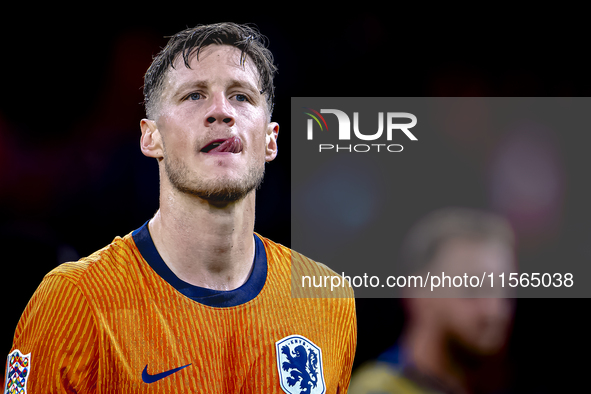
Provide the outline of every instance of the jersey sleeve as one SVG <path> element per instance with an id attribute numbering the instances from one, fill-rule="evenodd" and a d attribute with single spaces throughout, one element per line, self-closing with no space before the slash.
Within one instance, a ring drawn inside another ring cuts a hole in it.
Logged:
<path id="1" fill-rule="evenodd" d="M 349 321 L 349 333 L 346 339 L 345 346 L 345 350 L 343 368 L 338 393 L 347 393 L 349 387 L 354 359 L 356 351 L 357 339 L 357 326 L 355 304 L 354 298 L 349 298 L 348 301 L 353 305 L 349 308 L 351 315 Z"/>
<path id="2" fill-rule="evenodd" d="M 98 341 L 95 317 L 84 296 L 71 279 L 54 274 L 45 277 L 28 304 L 16 328 L 12 349 L 7 359 L 6 382 L 3 392 L 10 392 L 11 385 L 15 388 L 20 387 L 27 390 L 13 392 L 46 393 L 90 393 L 95 391 L 98 367 Z"/>

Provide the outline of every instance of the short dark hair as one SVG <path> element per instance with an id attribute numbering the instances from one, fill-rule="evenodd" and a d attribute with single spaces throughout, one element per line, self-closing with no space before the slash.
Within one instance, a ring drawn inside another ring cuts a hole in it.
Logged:
<path id="1" fill-rule="evenodd" d="M 199 25 L 193 28 L 186 29 L 170 37 L 168 43 L 153 60 L 144 77 L 144 103 L 147 117 L 152 118 L 155 114 L 155 110 L 162 92 L 164 78 L 169 69 L 174 67 L 174 62 L 178 56 L 182 56 L 186 67 L 190 68 L 190 59 L 194 55 L 198 58 L 200 50 L 209 45 L 231 45 L 241 50 L 240 64 L 243 65 L 247 57 L 251 59 L 259 72 L 260 80 L 261 94 L 265 94 L 270 115 L 274 105 L 274 90 L 273 79 L 277 69 L 273 62 L 273 55 L 267 47 L 267 40 L 265 36 L 261 35 L 257 29 L 248 25 L 241 25 L 233 23 L 217 23 L 208 25 Z"/>
<path id="2" fill-rule="evenodd" d="M 460 207 L 449 207 L 436 210 L 421 218 L 409 231 L 403 242 L 401 253 L 402 270 L 407 274 L 420 271 L 428 267 L 443 244 L 449 240 L 458 238 L 480 240 L 497 240 L 512 248 L 515 246 L 515 234 L 509 222 L 503 217 L 497 214 L 483 210 Z"/>

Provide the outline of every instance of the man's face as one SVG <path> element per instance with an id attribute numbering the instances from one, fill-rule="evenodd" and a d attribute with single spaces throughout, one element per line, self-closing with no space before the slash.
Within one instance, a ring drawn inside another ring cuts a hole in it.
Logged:
<path id="1" fill-rule="evenodd" d="M 475 288 L 462 286 L 451 288 L 447 298 L 423 299 L 421 305 L 429 310 L 424 312 L 431 314 L 429 321 L 438 326 L 445 338 L 473 352 L 481 354 L 489 354 L 497 352 L 505 343 L 508 337 L 514 312 L 513 300 L 506 298 L 509 294 L 493 293 L 486 286 Z M 451 277 L 458 276 L 463 277 L 465 273 L 468 278 L 475 276 L 481 278 L 484 272 L 491 273 L 498 279 L 498 274 L 503 272 L 507 275 L 515 269 L 513 250 L 508 245 L 495 240 L 457 238 L 446 241 L 439 249 L 432 263 L 431 272 L 443 273 Z M 500 284 L 494 289 L 499 290 Z M 487 275 L 486 280 L 490 281 Z"/>
<path id="2" fill-rule="evenodd" d="M 240 49 L 225 45 L 210 45 L 200 50 L 199 61 L 194 55 L 187 69 L 180 56 L 166 75 L 156 121 L 142 121 L 143 137 L 153 126 L 154 149 L 150 150 L 148 155 L 159 159 L 164 167 L 164 174 L 171 185 L 177 190 L 214 201 L 232 201 L 242 198 L 262 181 L 265 162 L 273 160 L 276 155 L 276 140 L 279 126 L 275 123 L 270 123 L 266 100 L 260 92 L 258 71 L 248 57 L 244 66 L 240 65 Z"/>
<path id="3" fill-rule="evenodd" d="M 467 298 L 447 299 L 447 304 L 442 308 L 447 318 L 447 325 L 450 335 L 461 344 L 479 353 L 487 354 L 496 352 L 502 347 L 508 336 L 513 314 L 513 303 L 510 299 L 504 298 L 502 294 L 497 294 L 493 297 L 485 298 Z M 443 247 L 439 255 L 442 267 L 447 267 L 447 271 L 454 275 L 481 276 L 483 272 L 492 273 L 498 278 L 498 273 L 505 272 L 506 276 L 515 269 L 513 251 L 509 246 L 499 241 L 491 240 L 476 240 L 458 238 L 447 242 Z"/>

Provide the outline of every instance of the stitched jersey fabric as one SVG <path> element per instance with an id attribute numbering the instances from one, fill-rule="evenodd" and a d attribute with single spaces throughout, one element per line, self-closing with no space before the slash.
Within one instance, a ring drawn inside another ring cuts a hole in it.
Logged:
<path id="1" fill-rule="evenodd" d="M 55 393 L 319 393 L 344 393 L 348 388 L 356 344 L 356 326 L 354 300 L 350 288 L 338 297 L 310 293 L 310 297 L 292 296 L 292 270 L 310 275 L 336 275 L 330 269 L 267 239 L 255 234 L 255 259 L 251 275 L 244 285 L 232 291 L 218 291 L 193 286 L 177 278 L 163 261 L 155 248 L 147 224 L 122 238 L 118 237 L 108 246 L 77 262 L 63 264 L 47 274 L 27 306 L 16 328 L 12 350 L 8 357 L 4 392 Z"/>

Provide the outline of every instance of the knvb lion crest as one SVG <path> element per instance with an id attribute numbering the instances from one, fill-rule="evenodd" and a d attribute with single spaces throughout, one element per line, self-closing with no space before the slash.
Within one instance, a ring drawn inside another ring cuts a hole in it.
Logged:
<path id="1" fill-rule="evenodd" d="M 280 383 L 283 391 L 289 394 L 323 394 L 325 391 L 325 384 L 324 380 L 321 349 L 308 339 L 300 335 L 291 335 L 276 342 L 276 348 L 278 368 L 280 379 Z"/>
<path id="2" fill-rule="evenodd" d="M 30 374 L 31 362 L 31 353 L 24 355 L 17 349 L 8 355 L 7 362 L 7 366 L 5 380 L 5 385 L 3 393 L 8 394 L 27 394 L 27 381 Z"/>

